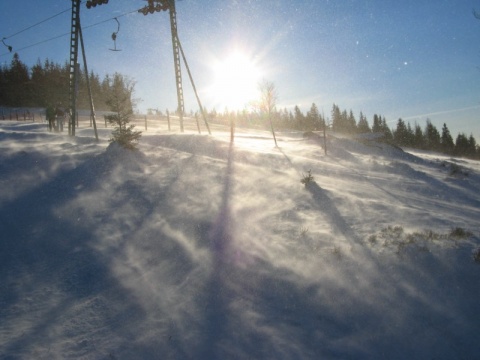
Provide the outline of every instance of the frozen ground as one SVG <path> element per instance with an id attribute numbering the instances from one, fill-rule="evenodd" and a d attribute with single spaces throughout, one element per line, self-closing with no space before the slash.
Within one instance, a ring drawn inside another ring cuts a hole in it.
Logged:
<path id="1" fill-rule="evenodd" d="M 0 126 L 0 359 L 474 359 L 480 357 L 480 264 L 473 261 L 473 252 L 480 247 L 480 163 L 421 152 L 409 152 L 377 143 L 331 138 L 325 156 L 321 141 L 294 134 L 279 134 L 279 149 L 267 132 L 238 129 L 234 145 L 230 145 L 228 131 L 213 130 L 213 135 L 171 133 L 150 124 L 142 139 L 139 152 L 128 152 L 107 144 L 108 130 L 100 129 L 101 142 L 95 143 L 91 129 L 79 129 L 77 138 L 46 132 L 46 125 L 1 121 Z M 299 180 L 310 170 L 316 182 L 304 187 Z"/>

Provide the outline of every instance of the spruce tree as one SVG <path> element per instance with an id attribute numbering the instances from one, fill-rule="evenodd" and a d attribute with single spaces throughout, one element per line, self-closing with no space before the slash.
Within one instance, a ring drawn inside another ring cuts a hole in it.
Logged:
<path id="1" fill-rule="evenodd" d="M 28 67 L 20 60 L 18 53 L 15 53 L 11 62 L 10 68 L 7 71 L 5 75 L 9 88 L 5 95 L 7 102 L 6 100 L 8 106 L 18 107 L 30 105 L 28 102 L 30 100 L 31 90 L 27 87 L 30 79 Z"/>
<path id="2" fill-rule="evenodd" d="M 409 141 L 407 128 L 404 121 L 400 118 L 399 118 L 397 122 L 397 125 L 395 130 L 393 134 L 393 139 L 395 143 L 399 146 L 407 146 Z"/>
<path id="3" fill-rule="evenodd" d="M 467 136 L 463 133 L 459 133 L 457 136 L 455 143 L 455 155 L 461 156 L 465 156 L 468 154 L 469 148 L 469 142 Z"/>
<path id="4" fill-rule="evenodd" d="M 352 110 L 350 110 L 347 120 L 346 125 L 346 131 L 350 133 L 356 133 L 357 131 L 357 123 L 354 115 Z"/>
<path id="5" fill-rule="evenodd" d="M 332 130 L 338 132 L 340 132 L 342 129 L 342 118 L 341 113 L 339 107 L 335 104 L 333 104 L 332 111 L 331 110 L 332 124 Z"/>
<path id="6" fill-rule="evenodd" d="M 474 139 L 473 134 L 471 134 L 468 140 L 468 151 L 467 156 L 473 158 L 476 156 L 477 150 L 477 146 L 475 138 Z"/>
<path id="7" fill-rule="evenodd" d="M 365 116 L 364 116 L 362 112 L 360 112 L 359 120 L 358 122 L 357 129 L 358 133 L 368 133 L 371 131 L 367 120 Z"/>
<path id="8" fill-rule="evenodd" d="M 386 120 L 384 116 L 383 119 L 381 121 L 381 132 L 383 132 L 385 139 L 386 140 L 388 141 L 393 140 L 393 135 L 391 131 L 386 122 Z"/>
<path id="9" fill-rule="evenodd" d="M 129 123 L 133 113 L 133 101 L 132 97 L 134 90 L 134 83 L 115 72 L 110 89 L 110 95 L 106 102 L 114 113 L 106 116 L 107 120 L 113 125 L 115 125 L 110 142 L 114 142 L 127 149 L 134 150 L 137 148 L 137 144 L 141 136 L 141 131 L 133 131 L 135 125 L 130 125 Z"/>
<path id="10" fill-rule="evenodd" d="M 413 145 L 415 148 L 422 149 L 425 147 L 425 144 L 423 131 L 420 125 L 416 123 L 415 124 L 414 137 L 413 141 Z"/>
<path id="11" fill-rule="evenodd" d="M 381 117 L 380 117 L 376 114 L 374 114 L 373 119 L 372 132 L 376 133 L 381 132 L 382 132 L 382 130 Z"/>
<path id="12" fill-rule="evenodd" d="M 306 123 L 305 130 L 309 131 L 318 130 L 320 129 L 320 115 L 317 107 L 315 103 L 312 103 L 311 107 L 307 114 L 306 119 Z"/>
<path id="13" fill-rule="evenodd" d="M 406 146 L 410 147 L 413 146 L 414 142 L 414 132 L 412 128 L 411 127 L 410 123 L 407 123 L 407 142 Z"/>
<path id="14" fill-rule="evenodd" d="M 440 135 L 437 129 L 431 122 L 428 118 L 427 123 L 425 129 L 425 145 L 428 150 L 432 150 L 437 151 L 441 149 L 440 145 L 441 143 L 440 139 Z"/>
<path id="15" fill-rule="evenodd" d="M 441 147 L 442 151 L 448 154 L 452 154 L 454 150 L 455 145 L 453 141 L 453 139 L 448 128 L 446 124 L 444 123 L 442 128 L 441 143 Z"/>
<path id="16" fill-rule="evenodd" d="M 294 118 L 295 128 L 301 130 L 305 130 L 305 117 L 299 107 L 296 105 L 294 108 Z"/>

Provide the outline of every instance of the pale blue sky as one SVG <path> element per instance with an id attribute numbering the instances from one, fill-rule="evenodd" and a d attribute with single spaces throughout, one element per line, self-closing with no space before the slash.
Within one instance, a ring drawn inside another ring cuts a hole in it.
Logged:
<path id="1" fill-rule="evenodd" d="M 234 50 L 242 52 L 261 70 L 262 77 L 275 83 L 279 92 L 279 107 L 299 105 L 305 111 L 313 102 L 328 115 L 334 102 L 342 108 L 352 109 L 357 117 L 361 110 L 370 122 L 374 113 L 385 115 L 393 128 L 398 118 L 424 125 L 427 117 L 440 129 L 445 121 L 455 137 L 458 132 L 472 133 L 480 142 L 480 21 L 471 14 L 474 8 L 480 9 L 480 1 L 462 0 L 372 1 L 349 0 L 339 1 L 317 0 L 313 1 L 207 0 L 177 0 L 178 31 L 200 95 L 207 108 L 224 109 L 225 104 L 208 92 L 216 75 L 212 64 L 227 58 Z M 110 0 L 108 4 L 88 10 L 82 4 L 81 13 L 89 69 L 101 75 L 117 71 L 136 79 L 136 95 L 142 99 L 139 108 L 176 109 L 176 97 L 169 20 L 167 12 L 145 16 L 138 13 L 125 14 L 144 6 L 145 2 L 140 0 Z M 63 63 L 69 56 L 69 36 L 59 36 L 70 32 L 70 11 L 23 32 L 15 33 L 71 7 L 70 0 L 7 0 L 0 4 L 0 38 L 6 37 L 5 42 L 19 52 L 20 59 L 29 65 L 46 58 Z M 185 70 L 183 76 L 187 110 L 198 110 Z M 121 52 L 111 52 L 111 33 L 116 30 L 115 15 L 121 24 L 116 43 Z M 0 50 L 0 63 L 10 63 L 12 56 L 3 46 Z M 35 46 L 29 46 L 57 36 L 61 37 Z"/>

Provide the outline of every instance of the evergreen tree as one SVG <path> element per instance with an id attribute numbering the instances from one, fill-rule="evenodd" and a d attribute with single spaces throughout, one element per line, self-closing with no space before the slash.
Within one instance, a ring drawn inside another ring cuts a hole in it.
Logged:
<path id="1" fill-rule="evenodd" d="M 348 132 L 348 115 L 346 109 L 344 109 L 341 113 L 340 124 L 339 128 L 339 132 L 345 133 Z"/>
<path id="2" fill-rule="evenodd" d="M 108 115 L 107 120 L 116 127 L 112 132 L 112 136 L 109 142 L 115 142 L 127 149 L 134 150 L 137 148 L 137 144 L 141 136 L 141 132 L 133 130 L 135 126 L 129 124 L 131 118 L 133 114 L 133 101 L 134 83 L 128 79 L 117 73 L 115 73 L 113 78 L 107 103 L 115 114 Z"/>
<path id="3" fill-rule="evenodd" d="M 441 150 L 446 153 L 448 154 L 452 154 L 454 150 L 455 146 L 453 139 L 448 128 L 446 124 L 444 123 L 442 128 L 441 141 L 440 139 L 441 145 Z"/>
<path id="4" fill-rule="evenodd" d="M 381 132 L 383 132 L 385 139 L 386 140 L 388 141 L 393 140 L 393 135 L 391 131 L 386 122 L 386 120 L 384 116 L 383 119 L 381 121 Z"/>
<path id="5" fill-rule="evenodd" d="M 355 117 L 352 110 L 350 110 L 346 123 L 346 131 L 349 133 L 356 133 L 357 131 L 357 125 Z"/>
<path id="6" fill-rule="evenodd" d="M 381 117 L 376 114 L 374 114 L 373 119 L 372 132 L 377 133 L 382 132 L 382 128 Z"/>
<path id="7" fill-rule="evenodd" d="M 468 151 L 467 156 L 474 158 L 476 157 L 477 150 L 477 146 L 475 138 L 474 139 L 473 134 L 471 134 L 468 140 Z"/>
<path id="8" fill-rule="evenodd" d="M 464 133 L 459 133 L 457 136 L 455 143 L 455 155 L 461 156 L 465 156 L 468 154 L 469 150 L 469 141 L 467 137 Z"/>
<path id="9" fill-rule="evenodd" d="M 414 137 L 413 141 L 413 145 L 415 148 L 422 149 L 425 147 L 425 144 L 423 131 L 420 125 L 416 123 L 415 124 Z"/>
<path id="10" fill-rule="evenodd" d="M 28 105 L 31 93 L 28 88 L 30 79 L 28 67 L 20 60 L 18 53 L 15 53 L 11 62 L 10 68 L 6 71 L 6 81 L 8 85 L 8 90 L 5 95 L 6 99 L 6 105 L 17 107 Z"/>
<path id="11" fill-rule="evenodd" d="M 306 119 L 305 128 L 304 130 L 308 131 L 319 130 L 320 128 L 320 115 L 317 107 L 315 103 L 312 103 L 310 110 L 307 113 Z"/>
<path id="12" fill-rule="evenodd" d="M 0 65 L 0 105 L 8 105 L 8 82 L 7 75 L 8 69 L 6 66 Z"/>
<path id="13" fill-rule="evenodd" d="M 410 147 L 413 146 L 414 142 L 414 133 L 411 127 L 410 123 L 407 123 L 407 142 L 406 146 Z"/>
<path id="14" fill-rule="evenodd" d="M 407 146 L 409 142 L 409 136 L 407 128 L 404 121 L 400 118 L 398 118 L 396 129 L 393 134 L 393 139 L 395 143 L 399 146 Z"/>
<path id="15" fill-rule="evenodd" d="M 441 144 L 440 135 L 438 131 L 434 125 L 433 125 L 429 119 L 427 119 L 427 121 L 425 129 L 425 145 L 427 149 L 436 151 L 441 150 L 441 146 L 439 145 Z"/>
<path id="16" fill-rule="evenodd" d="M 338 132 L 342 131 L 342 115 L 339 108 L 336 104 L 333 104 L 332 110 L 331 113 L 331 119 L 332 123 L 331 123 L 333 131 Z"/>
<path id="17" fill-rule="evenodd" d="M 357 131 L 360 133 L 368 133 L 371 131 L 366 117 L 364 116 L 362 112 L 360 112 L 359 121 L 358 120 Z"/>
<path id="18" fill-rule="evenodd" d="M 31 80 L 33 89 L 32 100 L 35 106 L 47 107 L 48 104 L 46 102 L 43 95 L 45 91 L 46 85 L 46 80 L 45 71 L 39 58 L 37 62 L 32 68 L 31 73 Z"/>
<path id="19" fill-rule="evenodd" d="M 305 128 L 305 117 L 299 107 L 296 105 L 294 108 L 294 118 L 295 128 L 300 130 L 304 130 Z"/>

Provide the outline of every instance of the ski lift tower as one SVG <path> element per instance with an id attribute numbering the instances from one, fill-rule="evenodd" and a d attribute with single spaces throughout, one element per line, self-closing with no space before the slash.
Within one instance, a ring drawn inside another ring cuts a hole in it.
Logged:
<path id="1" fill-rule="evenodd" d="M 137 11 L 144 14 L 144 15 L 151 14 L 162 11 L 169 11 L 170 19 L 172 41 L 174 61 L 178 105 L 177 110 L 180 122 L 180 129 L 182 133 L 184 130 L 183 120 L 184 110 L 184 100 L 182 80 L 180 57 L 180 46 L 177 31 L 176 9 L 175 4 L 175 0 L 147 0 L 149 4 Z"/>
<path id="2" fill-rule="evenodd" d="M 89 79 L 89 75 L 88 70 L 80 20 L 80 8 L 81 0 L 72 0 L 71 30 L 70 45 L 69 81 L 69 131 L 69 135 L 75 136 L 75 131 L 77 116 L 77 108 L 76 110 L 78 87 L 79 66 L 78 59 L 78 52 L 79 42 L 80 42 L 82 53 L 87 86 L 92 120 L 96 139 L 98 140 L 98 136 L 95 116 L 95 112 Z M 108 3 L 108 0 L 89 0 L 87 3 L 87 7 L 92 6 L 91 3 L 97 4 L 104 4 Z"/>
<path id="3" fill-rule="evenodd" d="M 72 0 L 71 32 L 70 45 L 69 81 L 69 134 L 73 136 L 75 135 L 76 116 L 76 101 L 77 89 L 78 65 L 77 67 L 78 59 L 78 43 L 80 23 L 80 0 Z"/>

